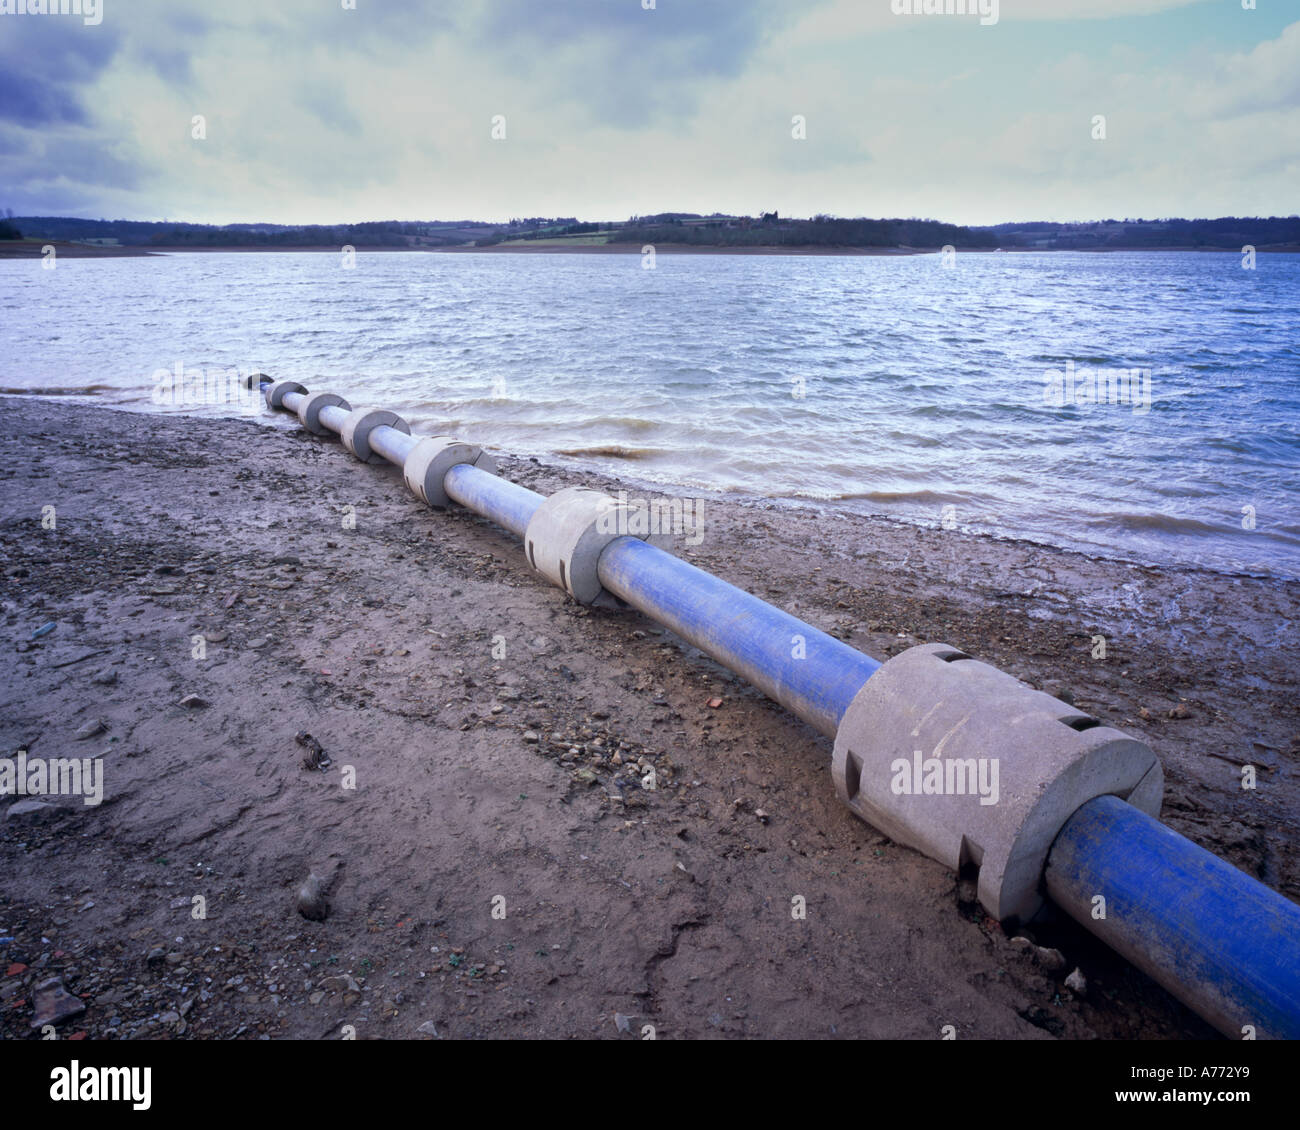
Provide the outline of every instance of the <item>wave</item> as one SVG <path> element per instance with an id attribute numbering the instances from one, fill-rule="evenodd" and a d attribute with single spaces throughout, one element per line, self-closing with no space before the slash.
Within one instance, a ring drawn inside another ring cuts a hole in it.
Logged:
<path id="1" fill-rule="evenodd" d="M 1232 526 L 1226 523 L 1212 523 L 1198 519 L 1155 513 L 1112 512 L 1099 514 L 1085 520 L 1085 524 L 1096 527 L 1114 528 L 1136 532 L 1146 531 L 1196 536 L 1219 536 L 1232 530 Z"/>
<path id="2" fill-rule="evenodd" d="M 951 494 L 939 491 L 923 489 L 911 491 L 879 491 L 835 493 L 816 496 L 809 494 L 796 494 L 795 497 L 818 497 L 827 501 L 844 501 L 863 500 L 881 503 L 909 503 L 922 504 L 967 503 L 971 501 L 970 496 L 962 494 Z"/>
<path id="3" fill-rule="evenodd" d="M 116 386 L 100 384 L 94 384 L 85 386 L 59 387 L 22 388 L 16 387 L 0 387 L 0 395 L 71 396 L 92 395 L 103 392 L 120 392 L 131 391 Z"/>
<path id="4" fill-rule="evenodd" d="M 578 457 L 599 457 L 632 460 L 649 459 L 666 453 L 661 449 L 649 448 L 632 448 L 619 445 L 600 445 L 600 446 L 560 450 L 554 453 L 561 456 Z"/>

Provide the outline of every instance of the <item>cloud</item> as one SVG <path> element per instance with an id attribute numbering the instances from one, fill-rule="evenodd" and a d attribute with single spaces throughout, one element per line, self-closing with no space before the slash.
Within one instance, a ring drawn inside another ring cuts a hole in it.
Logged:
<path id="1" fill-rule="evenodd" d="M 884 32 L 918 31 L 935 23 L 935 16 L 895 14 L 889 0 L 822 0 L 819 4 L 809 7 L 794 29 L 791 43 L 800 45 L 822 42 L 842 42 L 847 38 Z M 1101 20 L 1154 15 L 1215 0 L 999 0 L 997 27 L 1032 21 Z M 960 21 L 979 24 L 979 15 L 957 16 L 944 16 L 943 22 Z"/>
<path id="2" fill-rule="evenodd" d="M 88 118 L 81 94 L 109 68 L 121 46 L 121 35 L 112 29 L 83 26 L 79 21 L 56 16 L 0 16 L 0 119 L 37 129 L 51 124 L 84 123 Z"/>
<path id="3" fill-rule="evenodd" d="M 1207 10 L 1189 20 L 1193 0 L 1062 0 L 1034 7 L 1005 0 L 995 29 L 956 19 L 894 17 L 886 0 L 829 0 L 811 7 L 770 0 L 661 0 L 649 11 L 636 0 L 485 0 L 427 10 L 418 0 L 362 0 L 355 12 L 323 0 L 287 0 L 257 5 L 136 0 L 109 5 L 99 28 L 55 18 L 0 18 L 0 177 L 16 210 L 285 222 L 558 214 L 605 219 L 668 209 L 927 215 L 969 221 L 1117 214 L 1291 210 L 1300 115 L 1300 29 Z M 1088 134 L 1092 114 L 1107 113 L 1111 137 L 1099 147 Z M 1203 31 L 1218 19 L 1236 35 L 1222 47 Z M 491 121 L 499 113 L 509 123 L 506 141 L 492 140 Z M 791 138 L 792 115 L 808 119 L 807 141 Z M 208 119 L 206 141 L 189 136 L 195 113 Z M 1048 17 L 1089 20 L 1064 34 Z"/>
<path id="4" fill-rule="evenodd" d="M 587 121 L 606 121 L 630 128 L 694 113 L 712 85 L 743 73 L 758 48 L 796 18 L 796 10 L 780 0 L 691 0 L 690 4 L 668 0 L 648 10 L 634 0 L 572 0 L 566 3 L 537 3 L 530 0 L 485 0 L 473 25 L 475 51 L 504 61 L 512 74 L 527 76 L 539 95 L 577 107 Z"/>

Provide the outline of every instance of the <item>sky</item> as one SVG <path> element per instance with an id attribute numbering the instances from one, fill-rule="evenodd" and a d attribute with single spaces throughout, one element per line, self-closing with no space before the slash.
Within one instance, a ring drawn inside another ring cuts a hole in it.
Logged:
<path id="1" fill-rule="evenodd" d="M 1300 212 L 1300 0 L 999 0 L 956 0 L 971 14 L 908 12 L 934 0 L 351 0 L 81 0 L 82 15 L 22 11 L 47 0 L 0 0 L 0 206 L 18 214 L 229 222 L 315 223 L 564 216 L 604 221 L 663 211 L 926 217 L 961 223 L 1179 216 L 1288 215 Z"/>

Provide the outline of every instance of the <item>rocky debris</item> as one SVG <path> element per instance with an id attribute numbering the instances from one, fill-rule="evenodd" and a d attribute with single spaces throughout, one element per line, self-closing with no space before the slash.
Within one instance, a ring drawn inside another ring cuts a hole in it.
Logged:
<path id="1" fill-rule="evenodd" d="M 179 705 L 188 709 L 200 709 L 208 706 L 210 702 L 196 694 L 190 694 L 181 699 Z"/>
<path id="2" fill-rule="evenodd" d="M 1065 985 L 1073 992 L 1081 996 L 1086 995 L 1087 989 L 1087 981 L 1080 968 L 1076 967 L 1072 973 L 1065 980 Z"/>
<path id="3" fill-rule="evenodd" d="M 107 686 L 116 684 L 118 680 L 118 675 L 117 671 L 110 667 L 102 670 L 94 675 L 91 680 L 92 684 Z"/>
<path id="4" fill-rule="evenodd" d="M 330 908 L 328 895 L 338 872 L 337 863 L 317 868 L 313 868 L 299 888 L 296 901 L 296 908 L 303 917 L 313 921 L 323 921 L 328 915 Z"/>
<path id="5" fill-rule="evenodd" d="M 440 1038 L 436 1025 L 433 1021 L 426 1021 L 416 1029 L 419 1034 L 430 1036 L 434 1038 Z"/>
<path id="6" fill-rule="evenodd" d="M 26 799 L 11 804 L 6 813 L 6 820 L 14 820 L 18 822 L 32 824 L 47 822 L 60 814 L 59 807 L 48 802 L 32 799 Z"/>
<path id="7" fill-rule="evenodd" d="M 1036 947 L 1034 954 L 1035 958 L 1044 969 L 1053 972 L 1058 972 L 1066 967 L 1067 963 L 1063 954 L 1057 949 L 1045 947 Z"/>
<path id="8" fill-rule="evenodd" d="M 357 981 L 349 974 L 344 973 L 330 976 L 323 979 L 319 982 L 317 988 L 326 993 L 341 992 L 361 993 L 361 988 Z"/>
<path id="9" fill-rule="evenodd" d="M 332 761 L 319 741 L 306 731 L 299 731 L 295 736 L 296 743 L 309 750 L 299 763 L 304 770 L 322 771 L 332 766 Z"/>
<path id="10" fill-rule="evenodd" d="M 1067 962 L 1063 954 L 1057 949 L 1039 946 L 1030 939 L 1021 935 L 1017 935 L 1010 940 L 1012 945 L 1028 953 L 1032 956 L 1036 963 L 1049 972 L 1058 972 L 1066 967 Z"/>
<path id="11" fill-rule="evenodd" d="M 64 987 L 61 978 L 56 976 L 43 981 L 34 988 L 35 1013 L 30 1027 L 37 1030 L 47 1025 L 57 1025 L 85 1012 L 86 1007 L 83 1001 L 69 993 Z"/>
<path id="12" fill-rule="evenodd" d="M 312 871 L 299 889 L 296 904 L 297 910 L 304 918 L 315 921 L 324 921 L 328 914 L 329 905 L 324 878 Z"/>
<path id="13" fill-rule="evenodd" d="M 675 768 L 670 758 L 660 752 L 629 741 L 606 728 L 592 725 L 610 716 L 608 711 L 596 711 L 587 716 L 587 725 L 547 731 L 531 729 L 524 732 L 523 740 L 570 772 L 571 784 L 590 787 L 604 782 L 608 796 L 615 802 L 630 806 L 644 806 L 652 789 L 671 788 L 675 779 Z"/>
<path id="14" fill-rule="evenodd" d="M 75 733 L 75 740 L 81 741 L 86 740 L 99 734 L 104 732 L 107 728 L 107 724 L 101 719 L 92 719 L 81 726 Z"/>
<path id="15" fill-rule="evenodd" d="M 1183 703 L 1179 703 L 1168 710 L 1167 717 L 1172 720 L 1182 720 L 1190 718 L 1192 714 L 1189 708 Z"/>

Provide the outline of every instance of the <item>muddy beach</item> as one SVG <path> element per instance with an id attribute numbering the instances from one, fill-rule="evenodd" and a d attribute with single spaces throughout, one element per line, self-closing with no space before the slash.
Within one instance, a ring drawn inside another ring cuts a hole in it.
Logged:
<path id="1" fill-rule="evenodd" d="M 68 796 L 0 798 L 0 1037 L 34 1039 L 35 988 L 57 978 L 72 998 L 59 1035 L 125 1039 L 334 1038 L 348 1025 L 362 1038 L 578 1037 L 657 1038 L 933 1038 L 949 1023 L 966 1039 L 1213 1037 L 1198 1018 L 1062 916 L 1020 931 L 1063 962 L 1010 939 L 945 868 L 877 834 L 837 803 L 829 775 L 829 742 L 636 612 L 581 608 L 532 573 L 511 536 L 466 511 L 432 512 L 411 498 L 394 469 L 359 465 L 333 441 L 260 422 L 152 416 L 6 396 L 9 428 L 0 440 L 0 596 L 7 661 L 0 669 L 0 757 L 99 759 L 103 803 Z M 755 501 L 709 500 L 704 540 L 677 550 L 690 560 L 881 659 L 927 640 L 951 643 L 1148 740 L 1166 767 L 1165 823 L 1294 899 L 1300 899 L 1296 588 L 1280 582 L 1106 561 L 1029 544 Z M 578 483 L 633 490 L 630 483 L 500 454 L 501 473 L 542 493 Z M 299 889 L 314 871 L 324 918 L 299 913 Z M 1240 788 L 1245 764 L 1257 767 L 1258 788 Z M 639 787 L 652 765 L 658 788 Z"/>

